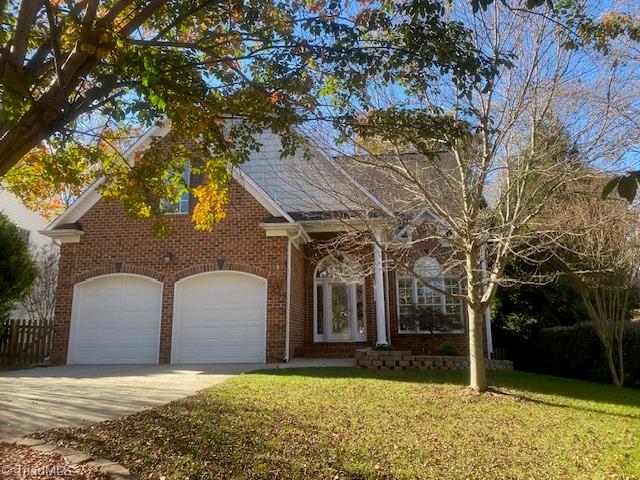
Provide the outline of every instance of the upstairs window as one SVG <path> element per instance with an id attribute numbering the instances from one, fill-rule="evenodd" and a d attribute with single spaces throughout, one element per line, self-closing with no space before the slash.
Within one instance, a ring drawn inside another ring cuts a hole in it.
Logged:
<path id="1" fill-rule="evenodd" d="M 165 199 L 161 200 L 161 209 L 163 213 L 176 214 L 184 214 L 189 213 L 190 201 L 190 193 L 187 191 L 182 193 L 180 197 L 177 201 L 173 201 Z M 191 181 L 190 165 L 187 161 L 182 176 L 184 185 L 189 186 Z M 170 176 L 176 174 L 172 172 Z"/>
<path id="2" fill-rule="evenodd" d="M 338 260 L 332 257 L 325 257 L 317 266 L 314 277 L 314 342 L 335 342 L 366 341 L 366 330 L 364 306 L 363 277 L 359 264 L 349 257 L 345 256 Z"/>
<path id="3" fill-rule="evenodd" d="M 449 327 L 447 331 L 458 332 L 463 329 L 464 321 L 462 301 L 447 297 L 442 291 L 452 294 L 462 294 L 461 278 L 459 275 L 443 273 L 441 266 L 434 257 L 425 256 L 418 259 L 414 265 L 415 276 L 399 275 L 397 282 L 398 314 L 398 327 L 400 333 L 429 333 L 440 323 Z M 424 309 L 430 309 L 435 313 L 430 325 L 416 320 L 415 312 Z M 420 277 L 424 282 L 415 277 Z"/>

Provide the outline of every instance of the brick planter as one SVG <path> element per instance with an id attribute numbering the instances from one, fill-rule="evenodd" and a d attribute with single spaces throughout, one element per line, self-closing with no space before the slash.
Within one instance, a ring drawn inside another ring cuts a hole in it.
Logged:
<path id="1" fill-rule="evenodd" d="M 436 370 L 466 370 L 469 366 L 469 357 L 452 356 L 414 355 L 410 351 L 380 350 L 374 350 L 370 348 L 363 348 L 355 351 L 355 363 L 357 367 L 365 368 L 386 369 L 413 369 Z M 486 365 L 488 369 L 499 370 L 513 370 L 513 363 L 509 360 L 505 360 L 485 359 Z"/>

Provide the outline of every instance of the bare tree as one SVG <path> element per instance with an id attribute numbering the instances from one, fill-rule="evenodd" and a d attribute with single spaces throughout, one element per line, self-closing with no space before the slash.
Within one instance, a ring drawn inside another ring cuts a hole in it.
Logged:
<path id="1" fill-rule="evenodd" d="M 332 241 L 336 248 L 356 250 L 364 242 L 376 242 L 384 251 L 389 265 L 405 274 L 414 276 L 433 290 L 463 303 L 467 311 L 470 364 L 470 386 L 477 391 L 487 390 L 483 328 L 486 311 L 499 285 L 512 281 L 504 276 L 505 265 L 516 253 L 531 258 L 532 238 L 545 230 L 541 214 L 547 204 L 554 202 L 565 185 L 588 171 L 575 166 L 616 160 L 637 135 L 633 125 L 619 120 L 628 98 L 616 95 L 609 78 L 616 65 L 591 52 L 565 50 L 556 25 L 547 15 L 523 15 L 498 2 L 484 12 L 473 13 L 463 8 L 453 13 L 468 25 L 477 48 L 496 61 L 510 59 L 489 80 L 476 86 L 471 95 L 462 96 L 444 77 L 433 91 L 414 91 L 409 72 L 405 78 L 406 91 L 398 96 L 398 85 L 372 85 L 371 105 L 352 117 L 358 119 L 342 129 L 352 135 L 353 145 L 336 147 L 315 135 L 324 148 L 336 148 L 331 168 L 346 171 L 378 198 L 379 203 L 336 182 L 332 173 L 319 183 L 320 173 L 313 174 L 313 188 L 326 190 L 348 213 L 347 232 Z M 461 275 L 460 289 L 446 288 L 413 269 L 417 251 L 436 256 L 445 271 Z M 550 118 L 567 127 L 566 135 L 556 138 L 539 132 Z M 449 113 L 449 122 L 435 126 L 434 109 Z M 562 162 L 548 161 L 562 153 Z M 367 154 L 372 143 L 376 152 Z"/>
<path id="2" fill-rule="evenodd" d="M 55 306 L 55 298 L 58 274 L 58 252 L 52 248 L 46 247 L 42 247 L 37 254 L 36 260 L 39 273 L 32 289 L 25 299 L 23 305 L 30 320 L 41 322 L 50 320 L 53 318 Z"/>
<path id="3" fill-rule="evenodd" d="M 574 281 L 582 298 L 592 323 L 605 349 L 608 364 L 614 385 L 622 387 L 624 379 L 623 352 L 623 336 L 630 292 L 637 287 L 638 271 L 640 264 L 640 213 L 635 207 L 630 207 L 622 200 L 603 200 L 598 196 L 602 182 L 598 183 L 593 195 L 572 196 L 560 205 L 550 209 L 548 222 L 555 223 L 558 233 L 549 237 L 549 247 L 564 269 L 564 273 Z"/>

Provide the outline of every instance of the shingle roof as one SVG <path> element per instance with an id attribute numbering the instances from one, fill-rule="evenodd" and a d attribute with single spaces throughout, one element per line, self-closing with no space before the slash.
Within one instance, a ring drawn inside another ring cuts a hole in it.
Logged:
<path id="1" fill-rule="evenodd" d="M 311 150 L 306 157 L 302 148 L 292 157 L 282 158 L 280 153 L 281 147 L 279 136 L 271 134 L 263 134 L 257 137 L 262 146 L 259 152 L 253 153 L 248 161 L 239 167 L 287 212 L 295 213 L 332 212 L 345 211 L 361 208 L 363 202 L 367 202 L 366 197 L 352 179 L 333 164 L 331 160 L 319 152 Z"/>

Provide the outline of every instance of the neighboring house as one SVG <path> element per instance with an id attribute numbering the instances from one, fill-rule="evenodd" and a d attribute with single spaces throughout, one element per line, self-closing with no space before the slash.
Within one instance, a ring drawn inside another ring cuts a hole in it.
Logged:
<path id="1" fill-rule="evenodd" d="M 155 238 L 149 221 L 131 219 L 118 200 L 101 198 L 98 183 L 87 190 L 66 212 L 48 226 L 44 233 L 61 244 L 61 251 L 52 360 L 56 363 L 221 363 L 282 362 L 292 357 L 349 356 L 359 347 L 390 343 L 393 347 L 414 349 L 425 346 L 434 353 L 444 343 L 454 344 L 461 354 L 466 351 L 465 320 L 461 306 L 427 290 L 412 278 L 397 277 L 392 269 L 383 269 L 381 249 L 375 245 L 367 246 L 375 266 L 362 274 L 347 253 L 339 264 L 319 251 L 315 243 L 345 230 L 345 222 L 335 219 L 349 210 L 348 199 L 357 196 L 385 208 L 375 196 L 319 151 L 308 161 L 298 158 L 288 161 L 280 160 L 278 136 L 261 135 L 262 149 L 236 171 L 230 186 L 230 203 L 226 218 L 210 232 L 194 231 L 188 198 L 175 207 L 170 219 L 177 233 L 167 238 Z M 417 300 L 435 305 L 458 320 L 461 327 L 454 332 L 428 335 L 402 322 L 403 306 Z M 131 158 L 155 136 L 171 142 L 168 128 L 158 127 L 144 135 L 127 154 Z M 434 258 L 419 257 L 415 264 L 431 277 L 443 275 Z M 342 198 L 327 194 L 322 182 L 343 193 Z M 304 183 L 296 169 L 307 171 Z"/>
<path id="2" fill-rule="evenodd" d="M 10 220 L 23 230 L 33 248 L 38 249 L 52 246 L 52 239 L 39 232 L 46 227 L 47 223 L 41 216 L 27 208 L 14 194 L 0 186 L 0 212 L 4 213 Z"/>
<path id="3" fill-rule="evenodd" d="M 36 253 L 44 248 L 53 248 L 53 243 L 51 238 L 40 233 L 46 226 L 46 222 L 44 218 L 29 209 L 12 193 L 4 189 L 0 185 L 0 212 L 4 213 L 8 218 L 22 230 L 27 238 L 34 253 Z M 10 317 L 16 319 L 24 319 L 28 317 L 27 313 L 23 305 L 17 305 Z"/>

